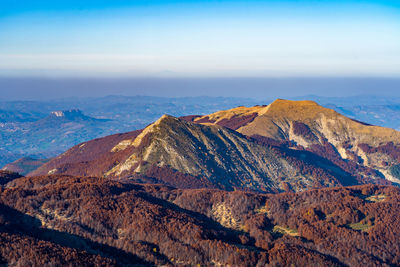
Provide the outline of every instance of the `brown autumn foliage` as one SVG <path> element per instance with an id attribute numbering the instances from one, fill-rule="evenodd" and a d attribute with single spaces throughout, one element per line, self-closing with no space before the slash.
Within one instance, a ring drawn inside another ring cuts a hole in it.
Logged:
<path id="1" fill-rule="evenodd" d="M 201 177 L 196 177 L 176 171 L 166 166 L 161 167 L 155 166 L 151 166 L 146 173 L 147 178 L 148 177 L 157 179 L 158 182 L 166 185 L 184 189 L 191 188 L 219 188 L 218 185 L 215 185 L 205 178 Z M 142 177 L 141 175 L 138 177 Z"/>
<path id="2" fill-rule="evenodd" d="M 61 246 L 52 242 L 36 239 L 26 235 L 6 233 L 2 231 L 0 233 L 0 252 L 2 256 L 0 259 L 0 264 L 8 264 L 11 266 L 87 266 L 117 266 L 116 262 L 109 258 L 106 258 L 99 255 L 94 255 L 84 251 Z"/>
<path id="3" fill-rule="evenodd" d="M 216 120 L 212 120 L 208 117 L 210 116 L 206 116 L 196 121 L 196 123 L 214 123 L 215 121 Z"/>
<path id="4" fill-rule="evenodd" d="M 397 215 L 400 211 L 400 189 L 390 186 L 368 185 L 310 190 L 300 193 L 262 194 L 238 191 L 230 192 L 213 189 L 176 189 L 162 185 L 138 184 L 128 181 L 116 181 L 100 178 L 86 178 L 56 175 L 15 179 L 0 188 L 0 257 L 5 262 L 10 263 L 23 253 L 24 263 L 29 262 L 35 267 L 46 261 L 61 265 L 70 264 L 77 267 L 83 262 L 91 262 L 95 265 L 123 265 L 129 263 L 151 265 L 212 265 L 216 264 L 236 266 L 340 266 L 344 265 L 393 266 L 400 264 L 400 222 Z"/>
<path id="5" fill-rule="evenodd" d="M 94 253 L 88 252 L 83 249 L 75 248 L 65 245 L 65 241 L 60 242 L 60 238 L 65 238 L 66 235 L 55 231 L 39 228 L 40 224 L 37 219 L 2 204 L 0 204 L 0 260 L 1 264 L 7 264 L 13 266 L 115 266 L 118 262 L 109 257 L 102 256 L 98 253 Z"/>
<path id="6" fill-rule="evenodd" d="M 388 142 L 388 143 L 381 145 L 377 147 L 372 147 L 367 144 L 362 143 L 357 146 L 366 153 L 370 154 L 375 153 L 379 153 L 386 154 L 390 156 L 396 160 L 396 161 L 400 161 L 400 148 L 397 146 L 392 142 Z"/>
<path id="7" fill-rule="evenodd" d="M 315 135 L 306 124 L 305 124 L 301 122 L 295 121 L 293 123 L 293 133 L 296 135 L 304 137 L 307 140 L 312 142 L 318 140 L 318 139 Z"/>
<path id="8" fill-rule="evenodd" d="M 254 120 L 258 115 L 257 113 L 254 113 L 244 116 L 235 115 L 229 119 L 224 118 L 217 123 L 218 125 L 223 126 L 229 128 L 233 130 L 237 130 L 238 129 L 244 125 L 246 125 Z"/>
<path id="9" fill-rule="evenodd" d="M 196 118 L 201 117 L 201 115 L 186 115 L 188 116 L 184 116 L 178 117 L 181 119 L 189 122 L 193 122 Z"/>
<path id="10" fill-rule="evenodd" d="M 246 125 L 254 120 L 258 115 L 257 113 L 251 113 L 253 114 L 245 115 L 246 116 L 235 115 L 230 118 L 229 119 L 225 118 L 217 122 L 216 124 L 225 127 L 229 128 L 233 130 L 237 130 L 238 129 L 244 125 Z M 209 119 L 209 115 L 202 118 L 195 121 L 194 120 L 199 117 L 202 117 L 198 115 L 191 115 L 189 116 L 184 116 L 179 118 L 186 120 L 187 121 L 198 123 L 214 123 L 217 121 Z"/>
<path id="11" fill-rule="evenodd" d="M 352 160 L 342 158 L 333 145 L 326 141 L 322 145 L 318 144 L 314 144 L 309 147 L 306 150 L 318 155 L 327 159 L 348 173 L 353 175 L 357 179 L 357 183 L 363 184 L 368 183 L 377 183 L 379 184 L 383 182 L 385 183 L 384 179 L 379 179 L 380 175 L 377 171 L 373 169 L 359 164 L 358 158 L 355 154 L 348 150 L 353 158 Z"/>
<path id="12" fill-rule="evenodd" d="M 110 169 L 115 165 L 129 157 L 135 147 L 129 147 L 126 149 L 116 152 L 111 152 L 112 148 L 122 141 L 135 138 L 140 134 L 142 130 L 139 130 L 130 132 L 112 135 L 100 138 L 94 139 L 85 143 L 75 146 L 63 154 L 65 157 L 57 157 L 40 167 L 28 175 L 37 175 L 41 173 L 43 169 L 50 169 L 58 168 L 61 173 L 68 172 L 68 174 L 80 176 L 97 176 L 101 177 L 105 171 Z M 65 156 L 67 152 L 69 156 Z"/>

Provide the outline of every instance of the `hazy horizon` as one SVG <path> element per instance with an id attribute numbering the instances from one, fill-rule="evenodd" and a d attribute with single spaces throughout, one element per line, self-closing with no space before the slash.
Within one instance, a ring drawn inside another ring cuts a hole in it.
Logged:
<path id="1" fill-rule="evenodd" d="M 260 99 L 288 98 L 309 95 L 314 95 L 330 97 L 365 95 L 400 96 L 400 78 L 361 78 L 303 77 L 269 78 L 153 78 L 52 78 L 26 77 L 0 77 L 0 100 L 46 100 L 70 97 L 100 97 L 110 95 L 119 95 L 134 96 L 138 95 L 149 96 L 172 97 L 207 96 L 216 97 L 238 97 Z"/>

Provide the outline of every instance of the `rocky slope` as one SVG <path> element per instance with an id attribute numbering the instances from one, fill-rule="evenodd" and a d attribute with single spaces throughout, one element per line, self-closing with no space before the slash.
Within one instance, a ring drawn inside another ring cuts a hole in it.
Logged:
<path id="1" fill-rule="evenodd" d="M 400 159 L 400 132 L 393 129 L 369 125 L 346 117 L 333 110 L 323 107 L 312 101 L 292 101 L 279 99 L 267 106 L 243 107 L 217 112 L 209 115 L 193 118 L 192 122 L 208 125 L 215 124 L 225 126 L 235 130 L 247 136 L 251 136 L 266 142 L 273 140 L 298 149 L 305 149 L 325 157 L 353 174 L 374 179 L 384 178 L 400 184 L 400 179 L 390 173 L 390 167 L 399 163 Z"/>
<path id="2" fill-rule="evenodd" d="M 181 188 L 196 188 L 203 187 L 220 188 L 229 190 L 240 189 L 246 189 L 267 192 L 275 192 L 291 190 L 297 191 L 313 187 L 357 184 L 355 178 L 327 160 L 305 151 L 300 153 L 294 150 L 277 147 L 267 147 L 256 141 L 232 130 L 216 125 L 207 126 L 197 124 L 170 116 L 164 115 L 158 120 L 141 131 L 132 132 L 98 139 L 78 145 L 34 171 L 30 175 L 64 174 L 75 175 L 145 179 L 154 179 L 150 182 L 161 182 Z"/>

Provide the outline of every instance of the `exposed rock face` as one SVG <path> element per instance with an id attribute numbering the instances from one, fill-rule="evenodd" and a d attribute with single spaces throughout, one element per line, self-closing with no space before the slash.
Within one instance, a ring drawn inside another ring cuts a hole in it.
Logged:
<path id="1" fill-rule="evenodd" d="M 356 183 L 347 173 L 330 163 L 326 162 L 329 167 L 325 170 L 303 160 L 308 155 L 294 154 L 290 151 L 286 152 L 277 147 L 273 148 L 268 148 L 245 136 L 227 128 L 216 125 L 206 126 L 185 121 L 165 114 L 158 120 L 140 132 L 113 140 L 112 145 L 105 139 L 97 139 L 97 145 L 107 149 L 102 149 L 92 153 L 91 147 L 94 141 L 82 144 L 73 148 L 54 160 L 41 167 L 30 175 L 53 174 L 90 175 L 100 175 L 106 177 L 152 176 L 155 168 L 161 169 L 165 168 L 174 170 L 180 173 L 190 175 L 194 187 L 202 187 L 206 185 L 232 190 L 236 188 L 242 188 L 260 191 L 271 191 L 276 192 L 288 189 L 287 182 L 296 191 L 315 186 L 329 186 Z M 168 179 L 162 173 L 155 178 L 163 180 Z M 320 171 L 318 176 L 308 169 Z M 102 159 L 101 163 L 97 165 L 92 163 Z M 181 187 L 178 182 L 170 185 Z"/>
<path id="2" fill-rule="evenodd" d="M 374 126 L 353 120 L 340 114 L 333 110 L 323 107 L 312 101 L 292 101 L 279 99 L 267 106 L 257 106 L 250 108 L 242 107 L 226 111 L 222 111 L 202 117 L 195 118 L 193 122 L 204 124 L 227 124 L 227 120 L 244 118 L 251 114 L 258 114 L 250 121 L 246 120 L 240 125 L 234 125 L 238 132 L 248 136 L 261 136 L 280 141 L 292 141 L 297 145 L 314 152 L 330 144 L 335 149 L 336 157 L 357 162 L 358 166 L 370 167 L 380 172 L 372 176 L 376 178 L 383 175 L 387 179 L 399 183 L 398 179 L 389 175 L 387 171 L 389 167 L 399 162 L 400 158 L 396 151 L 400 150 L 400 132 L 389 128 Z"/>
<path id="3" fill-rule="evenodd" d="M 67 120 L 96 120 L 93 118 L 89 117 L 85 115 L 84 114 L 81 110 L 77 109 L 70 109 L 72 110 L 56 111 L 51 112 L 49 117 L 47 118 L 61 118 Z"/>
<path id="4" fill-rule="evenodd" d="M 57 117 L 64 117 L 65 116 L 63 111 L 55 111 L 51 112 L 51 115 L 53 115 Z"/>
<path id="5" fill-rule="evenodd" d="M 141 134 L 133 140 L 132 145 L 137 148 L 142 147 L 134 152 L 129 158 L 116 166 L 106 173 L 107 176 L 119 176 L 129 172 L 146 173 L 146 169 L 154 165 L 161 166 L 168 166 L 180 172 L 190 174 L 197 177 L 205 177 L 217 184 L 221 184 L 230 190 L 234 187 L 270 187 L 279 188 L 279 182 L 274 180 L 281 176 L 292 178 L 299 176 L 295 168 L 272 152 L 248 140 L 243 136 L 225 128 L 217 126 L 212 127 L 192 124 L 170 116 L 165 115 L 157 121 L 143 130 Z"/>

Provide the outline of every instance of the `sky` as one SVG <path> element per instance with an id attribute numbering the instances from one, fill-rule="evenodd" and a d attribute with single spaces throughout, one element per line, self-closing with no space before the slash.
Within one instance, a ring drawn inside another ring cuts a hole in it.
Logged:
<path id="1" fill-rule="evenodd" d="M 171 77 L 238 77 L 333 76 L 400 76 L 400 1 L 307 1 L 303 0 L 291 1 L 130 1 L 114 0 L 80 1 L 74 0 L 64 1 L 0 0 L 0 76 L 61 76 L 136 77 L 140 76 Z"/>
<path id="2" fill-rule="evenodd" d="M 379 90 L 384 93 L 393 93 L 400 87 L 400 1 L 349 0 L 345 1 L 311 0 L 253 1 L 185 1 L 73 0 L 17 0 L 0 0 L 0 98 L 32 98 L 82 94 L 158 94 L 199 95 L 212 94 L 227 95 L 232 87 L 231 95 L 244 96 L 251 92 L 259 94 L 277 93 L 303 95 L 320 90 L 321 94 L 329 95 L 366 93 Z"/>

